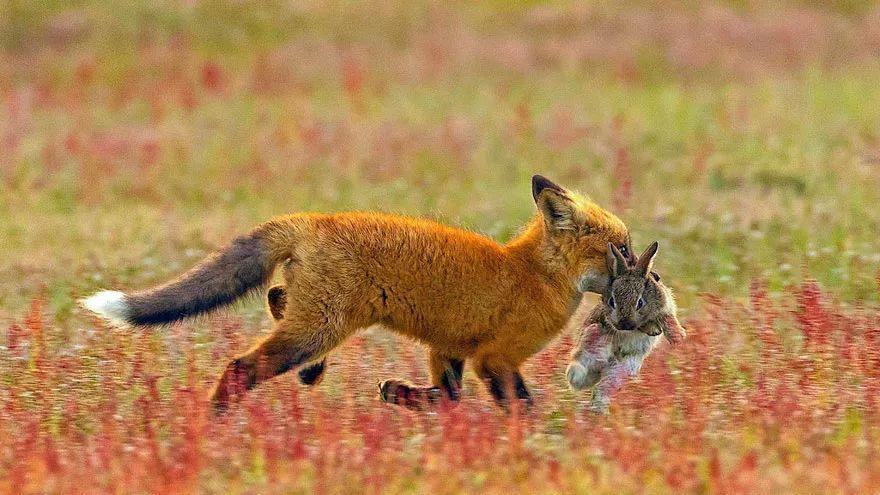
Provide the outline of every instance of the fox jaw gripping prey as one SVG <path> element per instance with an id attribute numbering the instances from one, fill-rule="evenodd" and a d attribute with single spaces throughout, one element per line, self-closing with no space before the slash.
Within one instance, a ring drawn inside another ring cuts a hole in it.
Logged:
<path id="1" fill-rule="evenodd" d="M 671 290 L 663 284 L 652 267 L 659 245 L 654 241 L 634 263 L 622 255 L 615 246 L 609 244 L 607 258 L 609 275 L 605 276 L 589 274 L 581 279 L 581 289 L 585 292 L 595 292 L 602 295 L 602 302 L 591 312 L 578 337 L 566 375 L 570 386 L 576 390 L 594 387 L 590 409 L 598 413 L 607 413 L 613 396 L 629 379 L 637 374 L 644 360 L 658 343 L 661 333 L 673 344 L 679 343 L 686 335 L 677 318 L 677 310 Z"/>
<path id="2" fill-rule="evenodd" d="M 133 293 L 100 292 L 84 300 L 82 305 L 113 323 L 144 327 L 171 323 L 216 310 L 268 285 L 277 266 L 283 266 L 283 283 L 268 293 L 275 323 L 272 332 L 248 351 L 229 361 L 218 380 L 211 400 L 219 412 L 246 391 L 275 376 L 295 369 L 304 383 L 317 383 L 324 372 L 323 359 L 356 331 L 377 324 L 427 346 L 432 387 L 416 387 L 397 380 L 384 381 L 380 390 L 384 401 L 408 407 L 440 397 L 457 400 L 466 360 L 486 386 L 495 401 L 503 406 L 513 400 L 530 401 L 531 397 L 519 367 L 563 330 L 581 299 L 578 281 L 582 273 L 606 274 L 606 244 L 628 249 L 629 237 L 625 223 L 593 202 L 540 176 L 533 176 L 531 190 L 537 211 L 522 233 L 503 245 L 485 236 L 422 219 L 376 213 L 301 213 L 269 219 L 166 284 Z"/>

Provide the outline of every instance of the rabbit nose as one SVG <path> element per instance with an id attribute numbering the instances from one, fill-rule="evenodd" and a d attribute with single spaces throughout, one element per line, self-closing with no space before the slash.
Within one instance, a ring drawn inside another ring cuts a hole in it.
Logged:
<path id="1" fill-rule="evenodd" d="M 618 327 L 622 330 L 628 330 L 626 331 L 632 330 L 635 328 L 635 324 L 633 320 L 627 318 L 625 319 L 620 320 Z"/>

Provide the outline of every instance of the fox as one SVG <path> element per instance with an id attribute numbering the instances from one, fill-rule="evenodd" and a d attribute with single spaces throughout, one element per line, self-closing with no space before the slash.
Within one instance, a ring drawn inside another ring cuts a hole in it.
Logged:
<path id="1" fill-rule="evenodd" d="M 355 332 L 376 325 L 410 338 L 427 348 L 431 386 L 417 387 L 401 380 L 387 380 L 379 384 L 381 401 L 412 408 L 444 400 L 458 401 L 466 360 L 498 405 L 506 408 L 514 399 L 531 404 L 532 398 L 520 371 L 521 365 L 562 331 L 582 299 L 585 281 L 607 273 L 605 258 L 609 242 L 624 255 L 630 254 L 630 235 L 622 220 L 586 197 L 565 188 L 538 174 L 530 182 L 537 212 L 513 239 L 503 244 L 481 234 L 426 219 L 374 212 L 298 213 L 271 218 L 204 259 L 174 279 L 156 287 L 130 292 L 102 290 L 80 301 L 82 306 L 113 325 L 144 327 L 167 325 L 213 311 L 267 286 L 277 267 L 282 266 L 283 283 L 268 290 L 269 309 L 274 321 L 271 332 L 245 352 L 230 360 L 216 381 L 209 401 L 219 415 L 249 390 L 278 375 L 297 369 L 304 384 L 315 384 L 323 377 L 326 356 Z"/>
<path id="2" fill-rule="evenodd" d="M 659 342 L 662 333 L 672 345 L 679 345 L 688 334 L 677 318 L 677 306 L 672 292 L 653 269 L 653 263 L 660 244 L 655 241 L 633 262 L 622 255 L 614 245 L 608 245 L 607 257 L 608 275 L 590 274 L 584 284 L 585 291 L 599 293 L 603 301 L 591 311 L 581 329 L 565 373 L 570 386 L 574 390 L 593 388 L 589 409 L 596 414 L 608 414 L 612 396 L 621 389 L 628 378 L 636 376 L 645 360 Z"/>

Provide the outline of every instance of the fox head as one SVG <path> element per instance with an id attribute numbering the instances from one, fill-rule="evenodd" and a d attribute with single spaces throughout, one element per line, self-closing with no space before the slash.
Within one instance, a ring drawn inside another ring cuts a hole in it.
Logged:
<path id="1" fill-rule="evenodd" d="M 549 263 L 560 263 L 557 268 L 569 274 L 575 287 L 579 288 L 581 276 L 589 274 L 594 276 L 607 275 L 608 269 L 604 262 L 607 243 L 612 243 L 624 257 L 631 257 L 631 251 L 628 231 L 624 223 L 614 215 L 590 200 L 560 186 L 540 175 L 535 175 L 532 179 L 532 192 L 539 214 L 538 222 L 532 227 L 542 230 L 542 239 Z"/>

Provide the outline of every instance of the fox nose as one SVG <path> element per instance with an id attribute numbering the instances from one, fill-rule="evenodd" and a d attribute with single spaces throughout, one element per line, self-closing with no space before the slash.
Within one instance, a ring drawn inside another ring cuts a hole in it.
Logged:
<path id="1" fill-rule="evenodd" d="M 631 330 L 635 329 L 635 324 L 633 320 L 627 318 L 619 321 L 618 327 L 622 330 L 630 331 Z"/>

